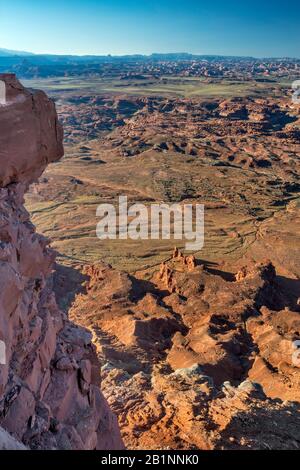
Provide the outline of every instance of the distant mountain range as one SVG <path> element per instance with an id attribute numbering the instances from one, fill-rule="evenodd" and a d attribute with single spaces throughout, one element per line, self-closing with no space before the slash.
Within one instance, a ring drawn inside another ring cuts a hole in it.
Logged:
<path id="1" fill-rule="evenodd" d="M 139 54 L 113 55 L 109 54 L 105 55 L 72 55 L 64 54 L 60 55 L 54 54 L 35 54 L 30 52 L 22 51 L 8 50 L 10 49 L 0 48 L 0 57 L 29 57 L 34 58 L 39 60 L 43 57 L 51 61 L 64 60 L 70 60 L 75 59 L 79 61 L 86 61 L 104 59 L 141 59 L 166 60 L 191 60 L 194 58 L 205 58 L 209 59 L 224 58 L 233 58 L 237 56 L 208 55 L 200 55 L 183 52 L 169 53 L 153 53 L 149 55 Z M 249 59 L 253 57 L 238 57 L 236 58 L 243 59 Z"/>
<path id="2" fill-rule="evenodd" d="M 3 48 L 0 48 L 0 57 L 15 56 L 33 56 L 34 54 L 29 52 L 21 51 L 16 51 Z"/>
<path id="3" fill-rule="evenodd" d="M 164 60 L 191 60 L 195 59 L 218 60 L 230 60 L 234 59 L 243 60 L 263 60 L 268 59 L 276 60 L 289 59 L 287 58 L 263 58 L 259 59 L 251 56 L 231 56 L 225 55 L 203 54 L 193 54 L 185 52 L 165 53 L 153 53 L 149 55 L 141 54 L 113 55 L 109 54 L 105 55 L 71 55 L 65 54 L 61 55 L 53 54 L 36 54 L 31 52 L 11 50 L 3 48 L 0 48 L 0 58 L 5 57 L 29 57 L 38 61 L 42 58 L 47 58 L 50 62 L 74 60 L 79 61 L 107 60 L 116 59 L 114 60 L 127 59 Z"/>

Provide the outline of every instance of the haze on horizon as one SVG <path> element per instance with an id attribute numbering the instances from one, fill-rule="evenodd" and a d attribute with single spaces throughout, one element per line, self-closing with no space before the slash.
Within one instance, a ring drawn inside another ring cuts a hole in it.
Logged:
<path id="1" fill-rule="evenodd" d="M 16 0 L 12 3 L 0 0 L 0 47 L 15 50 L 22 50 L 35 53 L 47 54 L 94 55 L 115 55 L 184 52 L 200 54 L 265 57 L 300 57 L 299 1 L 291 0 L 286 7 L 281 1 L 262 1 L 242 2 L 231 0 L 225 2 L 218 0 L 209 4 L 201 0 L 156 0 L 148 1 L 126 0 L 99 0 L 73 1 L 67 0 L 63 2 L 57 0 L 40 2 L 36 0 Z"/>

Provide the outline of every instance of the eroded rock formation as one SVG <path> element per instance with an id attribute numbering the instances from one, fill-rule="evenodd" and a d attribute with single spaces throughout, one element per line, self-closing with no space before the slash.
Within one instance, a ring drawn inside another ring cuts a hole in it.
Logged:
<path id="1" fill-rule="evenodd" d="M 94 209 L 96 184 L 88 187 L 97 170 L 106 175 L 98 193 L 111 198 L 113 191 L 123 191 L 129 173 L 134 190 L 130 199 L 137 201 L 154 180 L 156 185 L 147 195 L 164 200 L 181 200 L 195 194 L 204 194 L 210 210 L 222 210 L 220 229 L 214 231 L 222 247 L 227 229 L 229 244 L 225 250 L 233 252 L 232 243 L 245 247 L 246 233 L 256 233 L 249 245 L 253 249 L 234 265 L 200 260 L 176 250 L 162 264 L 131 275 L 100 262 L 82 268 L 81 264 L 57 266 L 52 289 L 51 272 L 53 268 L 54 254 L 45 238 L 37 234 L 23 206 L 23 196 L 30 182 L 40 175 L 48 162 L 57 160 L 62 153 L 61 134 L 53 104 L 41 93 L 29 93 L 11 76 L 4 76 L 8 88 L 6 107 L 0 107 L 0 141 L 1 145 L 0 192 L 0 339 L 6 342 L 7 364 L 0 367 L 0 426 L 17 438 L 17 444 L 0 429 L 0 444 L 5 447 L 23 444 L 32 448 L 120 448 L 122 443 L 116 422 L 109 409 L 117 414 L 124 441 L 128 448 L 272 449 L 300 447 L 299 404 L 299 352 L 294 345 L 299 343 L 299 280 L 295 246 L 297 216 L 294 195 L 297 172 L 284 163 L 296 161 L 298 146 L 294 132 L 285 125 L 290 119 L 279 107 L 262 100 L 227 100 L 210 105 L 185 99 L 163 100 L 139 98 L 135 100 L 101 100 L 99 113 L 106 122 L 98 122 L 101 129 L 121 121 L 123 125 L 97 144 L 95 154 L 91 142 L 66 162 L 67 170 L 48 175 L 40 181 L 37 202 L 45 209 L 50 231 L 61 231 L 49 216 L 53 196 L 58 203 L 75 194 L 61 214 L 85 200 Z M 270 206 L 271 216 L 246 228 L 239 224 L 242 214 L 252 216 Z M 189 167 L 172 181 L 176 164 L 184 154 Z M 82 212 L 74 212 L 80 235 L 89 233 Z M 90 138 L 96 127 L 86 125 L 85 115 L 88 111 L 82 100 L 82 122 Z M 266 177 L 265 168 L 276 168 L 283 179 L 284 185 L 273 175 Z M 239 171 L 237 179 L 236 165 L 257 170 L 258 176 Z M 237 207 L 240 212 L 224 227 L 224 213 L 231 215 Z M 167 166 L 161 157 L 168 151 L 176 161 Z M 144 173 L 132 171 L 134 159 L 143 158 L 138 164 Z M 283 202 L 290 201 L 277 216 L 274 206 Z M 74 122 L 67 109 L 66 126 L 74 129 Z M 110 408 L 99 391 L 99 358 L 101 362 L 101 388 Z M 113 157 L 113 174 L 117 182 L 110 186 L 112 169 L 107 161 Z M 266 129 L 276 133 L 276 140 L 263 133 Z M 71 238 L 72 257 L 76 242 L 74 231 Z M 189 187 L 192 173 L 199 186 Z M 199 157 L 194 171 L 190 157 Z M 88 251 L 80 246 L 80 261 Z M 205 177 L 199 179 L 200 160 Z M 72 324 L 67 317 L 68 309 L 79 291 L 69 313 Z M 145 185 L 147 171 L 152 177 Z M 76 132 L 68 137 L 76 140 Z"/>
<path id="2" fill-rule="evenodd" d="M 62 130 L 58 122 L 54 104 L 43 92 L 32 92 L 23 88 L 13 75 L 0 75 L 0 79 L 6 83 L 6 105 L 0 105 L 0 322 L 0 340 L 5 343 L 5 357 L 0 366 L 0 424 L 4 430 L 0 431 L 0 447 L 17 447 L 23 444 L 34 449 L 117 449 L 123 446 L 116 420 L 99 390 L 99 367 L 91 340 L 90 332 L 73 324 L 58 307 L 51 285 L 51 274 L 56 253 L 48 247 L 48 240 L 37 233 L 23 205 L 23 196 L 30 183 L 40 176 L 48 163 L 58 160 L 63 154 L 62 139 Z"/>
<path id="3" fill-rule="evenodd" d="M 274 267 L 271 262 L 249 263 L 235 277 L 185 256 L 176 249 L 170 259 L 166 260 L 150 279 L 141 271 L 138 278 L 118 271 L 102 263 L 86 269 L 86 292 L 79 295 L 70 312 L 71 319 L 91 329 L 102 365 L 102 389 L 112 409 L 117 413 L 125 443 L 129 448 L 242 449 L 295 449 L 300 447 L 300 411 L 299 401 L 300 368 L 295 361 L 294 341 L 299 341 L 299 313 L 286 306 L 288 293 L 280 289 Z"/>

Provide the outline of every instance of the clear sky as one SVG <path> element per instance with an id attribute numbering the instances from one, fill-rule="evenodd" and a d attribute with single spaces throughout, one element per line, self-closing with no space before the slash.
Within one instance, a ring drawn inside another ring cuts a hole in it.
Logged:
<path id="1" fill-rule="evenodd" d="M 236 0 L 150 0 L 87 0 L 83 1 L 73 0 L 0 0 L 0 47 L 9 49 L 22 50 L 38 53 L 71 54 L 112 54 L 117 55 L 139 53 L 148 54 L 154 52 L 186 52 L 206 54 L 271 56 L 291 56 L 300 58 L 300 0 L 275 1 L 254 0 L 250 1 Z"/>

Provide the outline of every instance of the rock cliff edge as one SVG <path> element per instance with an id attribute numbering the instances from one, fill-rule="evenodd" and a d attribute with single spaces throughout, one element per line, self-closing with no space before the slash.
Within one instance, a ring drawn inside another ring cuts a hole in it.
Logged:
<path id="1" fill-rule="evenodd" d="M 26 90 L 12 74 L 0 74 L 0 79 L 6 85 L 6 103 L 0 106 L 0 327 L 1 352 L 0 365 L 0 427 L 0 446 L 22 448 L 22 444 L 31 449 L 118 449 L 123 447 L 116 418 L 111 412 L 99 389 L 99 367 L 89 331 L 71 323 L 63 312 L 58 308 L 51 284 L 51 274 L 56 253 L 48 246 L 49 240 L 37 233 L 23 204 L 23 197 L 30 183 L 40 176 L 48 164 L 61 158 L 63 154 L 62 129 L 58 121 L 54 103 L 42 92 Z M 1 442 L 3 435 L 6 442 Z"/>

